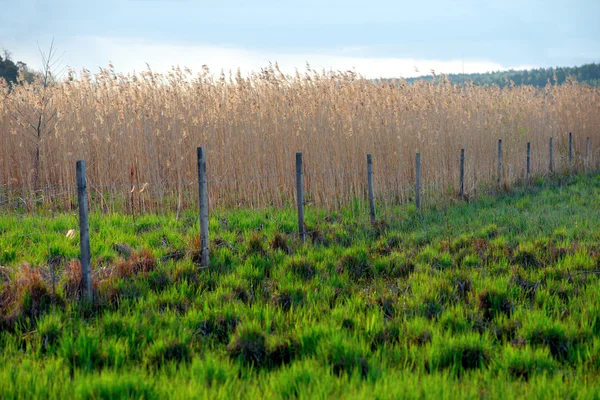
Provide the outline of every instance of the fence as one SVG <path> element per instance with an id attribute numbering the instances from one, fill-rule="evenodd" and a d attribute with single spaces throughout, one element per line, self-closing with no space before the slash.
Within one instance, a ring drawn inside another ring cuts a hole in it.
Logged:
<path id="1" fill-rule="evenodd" d="M 145 202 L 162 201 L 175 206 L 178 220 L 181 210 L 197 202 L 200 226 L 199 239 L 200 256 L 198 262 L 203 267 L 209 266 L 209 204 L 220 192 L 213 187 L 220 184 L 234 185 L 237 191 L 261 181 L 271 179 L 295 181 L 295 192 L 292 196 L 283 192 L 279 201 L 290 204 L 290 198 L 295 197 L 298 217 L 298 237 L 304 242 L 308 234 L 304 218 L 306 206 L 325 206 L 336 208 L 354 201 L 358 204 L 368 204 L 368 216 L 372 223 L 389 218 L 385 213 L 391 205 L 413 202 L 418 211 L 425 204 L 434 204 L 437 199 L 450 196 L 465 199 L 487 191 L 492 191 L 518 183 L 529 185 L 534 177 L 556 174 L 560 172 L 569 174 L 580 171 L 596 171 L 598 167 L 598 149 L 592 151 L 591 139 L 587 136 L 583 152 L 578 150 L 570 132 L 565 151 L 556 153 L 553 138 L 549 138 L 546 149 L 534 148 L 529 141 L 521 153 L 518 149 L 506 149 L 500 138 L 496 151 L 485 154 L 469 154 L 468 149 L 462 148 L 456 158 L 448 161 L 447 166 L 451 177 L 457 177 L 452 186 L 443 180 L 422 185 L 422 177 L 428 173 L 426 160 L 417 151 L 414 161 L 414 173 L 412 181 L 400 173 L 412 170 L 406 163 L 396 170 L 377 170 L 377 161 L 372 154 L 366 154 L 366 168 L 358 168 L 352 171 L 326 171 L 312 172 L 305 167 L 302 153 L 296 153 L 295 164 L 295 174 L 278 174 L 240 178 L 211 178 L 207 173 L 207 165 L 210 161 L 209 153 L 202 147 L 197 148 L 198 194 L 195 201 L 192 192 L 196 184 L 180 182 L 175 184 L 177 191 L 169 194 L 168 183 L 147 183 L 138 188 L 134 185 L 89 185 L 86 178 L 86 169 L 84 160 L 76 162 L 76 186 L 50 187 L 32 191 L 25 188 L 13 188 L 5 186 L 0 188 L 0 203 L 7 212 L 17 212 L 21 209 L 30 214 L 46 204 L 53 211 L 71 211 L 75 208 L 74 196 L 77 196 L 82 282 L 83 289 L 88 299 L 92 298 L 92 274 L 89 238 L 89 208 L 96 208 L 103 212 L 121 209 L 136 215 L 145 211 Z M 312 179 L 323 174 L 332 175 L 339 188 L 347 184 L 353 185 L 332 199 L 324 199 L 314 190 L 319 188 Z M 477 171 L 478 161 L 488 161 L 494 157 L 496 161 L 495 176 Z M 162 187 L 163 191 L 159 199 L 153 199 L 141 195 L 150 186 Z M 507 150 L 512 153 L 511 162 L 505 162 Z M 543 167 L 543 153 L 547 153 L 547 165 Z M 358 178 L 365 185 L 355 185 Z M 358 206 L 357 213 L 362 212 Z"/>

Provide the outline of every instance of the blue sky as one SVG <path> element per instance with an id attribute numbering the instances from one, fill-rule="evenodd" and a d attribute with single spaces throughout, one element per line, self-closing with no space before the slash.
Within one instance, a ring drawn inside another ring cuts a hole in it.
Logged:
<path id="1" fill-rule="evenodd" d="M 428 73 L 432 69 L 439 73 L 462 72 L 482 72 L 499 69 L 529 67 L 568 66 L 600 61 L 600 1 L 440 1 L 436 0 L 420 1 L 278 1 L 268 0 L 211 2 L 180 0 L 82 1 L 0 0 L 3 4 L 0 9 L 0 47 L 9 49 L 16 60 L 22 60 L 35 67 L 39 67 L 40 59 L 37 46 L 47 47 L 53 38 L 66 64 L 78 70 L 84 67 L 93 71 L 112 62 L 117 70 L 127 72 L 145 69 L 147 62 L 153 69 L 165 71 L 175 64 L 197 70 L 205 63 L 214 71 L 240 68 L 246 73 L 277 60 L 284 71 L 303 70 L 307 61 L 314 68 L 353 69 L 368 77 L 414 76 Z"/>

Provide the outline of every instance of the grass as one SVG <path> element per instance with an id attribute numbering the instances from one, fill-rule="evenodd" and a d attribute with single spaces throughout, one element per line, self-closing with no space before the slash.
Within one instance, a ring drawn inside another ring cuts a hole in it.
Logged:
<path id="1" fill-rule="evenodd" d="M 81 302 L 77 271 L 78 240 L 66 234 L 77 225 L 76 215 L 0 216 L 0 243 L 2 274 L 0 304 L 0 398 L 288 398 L 566 398 L 598 398 L 600 389 L 600 299 L 600 175 L 578 175 L 564 180 L 454 204 L 442 204 L 419 213 L 403 205 L 392 209 L 384 226 L 374 226 L 354 212 L 307 208 L 307 227 L 320 235 L 302 244 L 295 235 L 295 210 L 217 211 L 210 216 L 211 268 L 201 270 L 195 263 L 198 225 L 194 214 L 134 217 L 118 214 L 90 216 L 95 286 L 95 302 Z"/>

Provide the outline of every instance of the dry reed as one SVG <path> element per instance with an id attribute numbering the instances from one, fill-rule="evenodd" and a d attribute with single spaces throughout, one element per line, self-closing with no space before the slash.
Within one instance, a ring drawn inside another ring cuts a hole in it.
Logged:
<path id="1" fill-rule="evenodd" d="M 568 131 L 573 132 L 578 164 L 583 160 L 586 136 L 591 138 L 592 153 L 585 165 L 596 168 L 600 160 L 600 90 L 571 81 L 561 86 L 505 88 L 451 85 L 443 76 L 434 83 L 372 82 L 350 72 L 317 72 L 309 69 L 290 77 L 279 72 L 276 65 L 247 77 L 236 74 L 214 78 L 207 69 L 198 75 L 176 68 L 167 74 L 146 72 L 133 77 L 115 73 L 112 67 L 92 76 L 86 71 L 44 88 L 37 83 L 18 85 L 11 90 L 0 83 L 0 183 L 4 190 L 27 194 L 38 188 L 46 201 L 62 200 L 68 208 L 75 194 L 75 160 L 85 159 L 92 202 L 96 207 L 150 211 L 192 204 L 196 195 L 196 146 L 206 145 L 210 207 L 244 207 L 280 206 L 294 200 L 294 152 L 304 152 L 306 200 L 322 206 L 335 207 L 357 197 L 364 199 L 366 192 L 365 153 L 373 153 L 375 186 L 379 199 L 406 201 L 414 184 L 414 152 L 421 151 L 425 192 L 444 193 L 457 190 L 460 148 L 466 148 L 466 191 L 471 193 L 496 182 L 496 140 L 504 140 L 504 181 L 509 185 L 524 176 L 526 141 L 532 142 L 532 174 L 548 172 L 548 138 L 555 137 L 555 170 L 566 170 Z M 122 197 L 121 205 L 106 200 Z M 37 122 L 41 122 L 41 135 L 36 135 Z M 39 165 L 36 169 L 36 153 L 39 149 Z"/>

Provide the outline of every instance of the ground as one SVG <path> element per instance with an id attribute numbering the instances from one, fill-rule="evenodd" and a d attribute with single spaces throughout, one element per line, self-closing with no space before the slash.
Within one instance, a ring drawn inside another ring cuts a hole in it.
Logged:
<path id="1" fill-rule="evenodd" d="M 210 217 L 211 267 L 198 268 L 198 222 L 192 210 L 177 221 L 174 216 L 92 215 L 90 220 L 94 274 L 94 303 L 86 303 L 81 296 L 77 238 L 67 233 L 77 227 L 76 214 L 1 215 L 0 220 L 0 256 L 2 291 L 0 299 L 0 398 L 536 398 L 597 398 L 600 394 L 600 194 L 600 175 L 579 176 L 536 181 L 535 185 L 464 201 L 451 201 L 420 211 L 405 205 L 386 210 L 382 222 L 368 223 L 368 208 L 358 204 L 337 213 L 307 208 L 308 239 L 305 244 L 297 239 L 295 209 L 215 211 Z"/>

